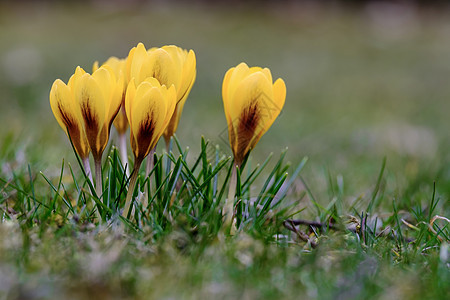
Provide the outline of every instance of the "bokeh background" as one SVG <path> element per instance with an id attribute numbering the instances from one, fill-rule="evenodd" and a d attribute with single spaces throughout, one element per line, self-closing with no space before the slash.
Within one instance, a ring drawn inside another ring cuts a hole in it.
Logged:
<path id="1" fill-rule="evenodd" d="M 328 178 L 342 178 L 347 195 L 355 196 L 365 191 L 375 182 L 383 157 L 387 157 L 387 181 L 391 191 L 409 188 L 429 190 L 436 179 L 440 192 L 448 197 L 450 185 L 439 185 L 439 181 L 449 182 L 450 109 L 450 9 L 442 2 L 374 1 L 211 1 L 98 1 L 20 1 L 0 2 L 0 160 L 13 168 L 25 168 L 28 163 L 47 174 L 58 174 L 62 157 L 75 164 L 70 144 L 51 113 L 48 96 L 53 81 L 58 78 L 66 82 L 78 64 L 88 71 L 96 60 L 103 62 L 110 56 L 125 57 L 130 49 L 141 41 L 148 47 L 174 44 L 195 51 L 197 58 L 197 79 L 186 104 L 177 135 L 183 146 L 189 146 L 194 157 L 202 136 L 219 145 L 225 154 L 230 154 L 226 141 L 226 126 L 221 96 L 222 79 L 228 69 L 243 61 L 248 64 L 270 68 L 274 78 L 283 77 L 288 89 L 286 104 L 280 116 L 252 153 L 254 161 L 262 161 L 271 151 L 277 155 L 284 147 L 289 147 L 287 158 L 295 164 L 308 155 L 309 161 L 303 175 L 315 193 L 326 195 Z"/>

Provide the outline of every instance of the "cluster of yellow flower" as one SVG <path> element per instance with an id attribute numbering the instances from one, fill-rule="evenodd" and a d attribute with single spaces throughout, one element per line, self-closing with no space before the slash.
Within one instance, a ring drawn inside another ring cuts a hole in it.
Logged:
<path id="1" fill-rule="evenodd" d="M 72 141 L 73 146 L 83 162 L 84 168 L 93 182 L 89 164 L 89 153 L 92 152 L 95 166 L 97 197 L 102 195 L 101 172 L 102 154 L 109 140 L 110 129 L 113 122 L 119 134 L 119 140 L 125 141 L 125 136 L 128 126 L 130 127 L 130 142 L 134 157 L 134 164 L 124 214 L 130 209 L 131 196 L 140 166 L 144 159 L 156 146 L 159 139 L 163 134 L 167 144 L 177 129 L 183 107 L 196 78 L 196 58 L 193 50 L 188 51 L 172 45 L 148 49 L 141 43 L 131 49 L 127 58 L 123 59 L 111 57 L 103 64 L 94 63 L 92 75 L 77 67 L 67 84 L 58 79 L 54 82 L 50 92 L 50 102 L 52 110 L 58 122 Z M 245 157 L 272 124 L 282 109 L 286 95 L 286 87 L 282 78 L 273 82 L 270 69 L 255 67 L 249 68 L 244 62 L 226 72 L 223 84 L 223 102 L 229 130 L 229 137 L 236 167 L 240 167 Z M 122 163 L 127 164 L 126 141 L 121 147 Z"/>

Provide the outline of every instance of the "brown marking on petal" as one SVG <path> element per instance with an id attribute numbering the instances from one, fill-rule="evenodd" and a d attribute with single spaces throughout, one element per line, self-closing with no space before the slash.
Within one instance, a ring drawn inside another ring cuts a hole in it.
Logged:
<path id="1" fill-rule="evenodd" d="M 83 93 L 83 99 L 81 103 L 81 114 L 84 120 L 85 130 L 86 136 L 91 150 L 94 157 L 101 157 L 102 151 L 101 146 L 98 142 L 99 128 L 98 120 L 95 113 L 88 104 L 90 99 L 88 94 Z"/>
<path id="2" fill-rule="evenodd" d="M 152 70 L 152 75 L 151 73 L 150 77 L 153 77 L 158 80 L 161 85 L 165 85 L 168 86 L 167 77 L 168 76 L 163 76 L 162 67 L 159 63 L 158 61 L 154 66 Z"/>
<path id="3" fill-rule="evenodd" d="M 257 128 L 260 117 L 260 113 L 258 105 L 256 101 L 253 101 L 249 106 L 245 108 L 241 114 L 239 121 L 239 126 L 238 130 L 243 132 L 245 131 L 249 133 L 253 134 L 256 129 Z"/>
<path id="4" fill-rule="evenodd" d="M 234 126 L 233 122 L 231 122 L 228 129 L 229 135 L 230 145 L 232 149 L 234 155 L 236 156 L 236 152 L 235 154 L 234 151 L 236 148 L 236 135 Z"/>
<path id="5" fill-rule="evenodd" d="M 97 131 L 98 125 L 98 124 L 95 113 L 90 109 L 92 108 L 88 105 L 89 99 L 89 97 L 82 102 L 81 109 L 81 111 L 86 127 L 87 130 L 93 130 Z"/>
<path id="6" fill-rule="evenodd" d="M 66 126 L 67 131 L 70 139 L 71 139 L 74 146 L 78 154 L 83 158 L 87 156 L 86 150 L 82 145 L 82 141 L 80 129 L 77 122 L 74 120 L 68 115 L 66 113 L 59 102 L 58 103 L 58 109 L 62 117 L 63 121 Z"/>
<path id="7" fill-rule="evenodd" d="M 136 136 L 137 146 L 136 157 L 140 159 L 142 159 L 148 154 L 149 148 L 150 147 L 154 137 L 155 125 L 152 114 L 151 116 L 150 114 L 140 125 L 138 132 Z"/>
<path id="8" fill-rule="evenodd" d="M 67 128 L 69 130 L 75 126 L 76 126 L 76 122 L 68 115 L 67 115 L 65 111 L 62 107 L 60 102 L 58 102 L 58 109 L 62 117 L 63 121 Z"/>
<path id="9" fill-rule="evenodd" d="M 243 159 L 247 153 L 248 149 L 247 148 L 250 144 L 255 135 L 255 133 L 259 125 L 260 119 L 260 109 L 257 101 L 252 101 L 249 106 L 243 109 L 239 121 L 237 128 L 237 147 L 235 155 L 235 158 L 238 164 L 242 162 Z"/>
<path id="10" fill-rule="evenodd" d="M 137 149 L 136 142 L 135 138 L 132 131 L 130 129 L 130 142 L 131 148 L 136 159 L 139 155 L 139 149 Z"/>
<path id="11" fill-rule="evenodd" d="M 73 128 L 75 129 L 69 131 L 70 137 L 72 140 L 72 142 L 78 154 L 83 158 L 87 157 L 89 153 L 89 149 L 88 151 L 87 147 L 83 146 L 82 138 L 82 134 L 80 131 L 78 126 L 77 126 Z"/>
<path id="12" fill-rule="evenodd" d="M 101 130 L 99 136 L 98 134 L 97 140 L 99 148 L 99 152 L 100 158 L 108 142 L 109 136 L 109 132 L 108 128 L 105 127 L 107 126 L 103 126 Z M 93 154 L 94 156 L 94 153 Z"/>

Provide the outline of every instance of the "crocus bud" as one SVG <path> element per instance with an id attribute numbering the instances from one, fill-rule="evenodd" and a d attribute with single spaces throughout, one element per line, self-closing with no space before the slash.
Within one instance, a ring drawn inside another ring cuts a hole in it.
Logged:
<path id="1" fill-rule="evenodd" d="M 75 100 L 79 108 L 84 129 L 89 146 L 94 156 L 94 160 L 99 161 L 108 142 L 110 129 L 112 122 L 120 108 L 123 90 L 123 87 L 117 79 L 110 67 L 106 66 L 102 66 L 91 75 L 85 72 L 82 68 L 78 67 L 75 73 L 69 80 L 69 84 L 72 88 Z"/>
<path id="2" fill-rule="evenodd" d="M 125 103 L 125 109 L 130 125 L 130 142 L 135 158 L 135 165 L 139 165 L 142 161 L 155 146 L 166 128 L 174 112 L 176 104 L 176 91 L 173 85 L 168 88 L 164 85 L 162 85 L 154 77 L 149 77 L 136 86 L 134 80 L 131 80 L 127 88 Z"/>
<path id="3" fill-rule="evenodd" d="M 174 133 L 178 126 L 184 104 L 194 83 L 196 76 L 196 58 L 193 50 L 188 51 L 173 45 L 165 46 L 161 48 L 153 48 L 146 50 L 144 44 L 140 43 L 131 50 L 128 56 L 126 66 L 126 73 L 128 78 L 134 78 L 137 85 L 146 78 L 151 77 L 155 78 L 163 85 L 169 86 L 174 85 L 176 92 L 176 105 L 175 112 L 167 128 L 164 133 L 167 142 Z"/>
<path id="4" fill-rule="evenodd" d="M 249 151 L 254 148 L 257 143 L 264 133 L 268 130 L 283 108 L 286 96 L 286 87 L 284 81 L 280 78 L 273 82 L 270 70 L 266 68 L 255 67 L 249 68 L 244 62 L 228 70 L 224 78 L 222 90 L 222 94 L 226 119 L 227 119 L 230 145 L 233 152 L 236 164 L 240 165 Z"/>
<path id="5" fill-rule="evenodd" d="M 50 103 L 53 114 L 61 127 L 71 139 L 74 147 L 79 156 L 83 159 L 88 158 L 89 150 L 88 142 L 85 134 L 80 110 L 74 96 L 71 86 L 66 85 L 62 80 L 58 79 L 53 83 L 50 93 Z"/>
<path id="6" fill-rule="evenodd" d="M 196 77 L 196 59 L 195 54 L 193 50 L 188 51 L 176 46 L 165 46 L 161 48 L 169 53 L 173 59 L 173 60 L 177 62 L 178 66 L 181 71 L 181 80 L 179 86 L 175 88 L 177 88 L 177 104 L 173 115 L 164 133 L 165 140 L 168 142 L 172 136 L 173 136 L 177 129 L 184 105 L 195 81 Z"/>

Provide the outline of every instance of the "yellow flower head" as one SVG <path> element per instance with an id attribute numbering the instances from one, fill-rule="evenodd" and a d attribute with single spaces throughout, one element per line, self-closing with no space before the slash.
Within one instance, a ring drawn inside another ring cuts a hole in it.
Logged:
<path id="1" fill-rule="evenodd" d="M 134 80 L 131 80 L 127 88 L 125 103 L 125 109 L 130 125 L 130 142 L 135 158 L 135 164 L 139 165 L 142 161 L 155 146 L 163 133 L 173 114 L 176 104 L 176 89 L 172 84 L 169 89 L 165 85 L 161 85 L 154 77 L 149 77 L 143 81 L 136 87 Z"/>
<path id="2" fill-rule="evenodd" d="M 74 94 L 72 88 L 59 79 L 57 79 L 53 84 L 50 93 L 50 103 L 53 114 L 61 127 L 71 139 L 75 149 L 79 156 L 83 159 L 87 158 L 89 154 L 89 148 L 87 139 L 85 134 L 81 115 L 78 104 L 75 100 Z"/>
<path id="3" fill-rule="evenodd" d="M 177 129 L 184 105 L 195 81 L 196 77 L 196 59 L 195 54 L 193 50 L 188 51 L 183 49 L 176 46 L 165 46 L 161 48 L 166 51 L 170 54 L 174 61 L 176 61 L 181 71 L 181 79 L 180 84 L 177 88 L 177 104 L 173 115 L 164 133 L 164 136 L 167 142 L 173 135 Z"/>
<path id="4" fill-rule="evenodd" d="M 61 126 L 65 125 L 72 138 L 72 133 L 64 116 L 68 116 L 70 120 L 74 119 L 80 133 L 83 137 L 78 138 L 81 142 L 76 147 L 78 153 L 83 157 L 80 151 L 85 155 L 85 153 L 82 149 L 86 142 L 94 156 L 94 160 L 101 160 L 102 153 L 107 144 L 109 137 L 109 131 L 112 121 L 120 108 L 122 91 L 123 87 L 118 82 L 111 68 L 107 66 L 102 66 L 91 75 L 85 72 L 82 68 L 78 67 L 66 86 L 61 80 L 55 81 L 50 94 L 50 100 L 53 112 Z M 58 109 L 64 105 L 68 105 L 66 108 Z"/>
<path id="5" fill-rule="evenodd" d="M 271 72 L 268 68 L 253 67 L 249 68 L 244 62 L 228 70 L 224 78 L 222 90 L 222 94 L 225 114 L 227 120 L 228 126 L 230 144 L 237 164 L 240 165 L 246 155 L 257 143 L 264 133 L 268 130 L 283 108 L 286 96 L 286 87 L 284 81 L 280 78 L 273 83 Z"/>
<path id="6" fill-rule="evenodd" d="M 128 127 L 128 122 L 125 111 L 124 107 L 125 95 L 127 83 L 125 80 L 126 59 L 122 59 L 115 57 L 111 57 L 101 66 L 108 66 L 111 68 L 119 82 L 122 86 L 122 94 L 121 107 L 118 113 L 113 122 L 113 124 L 116 128 L 119 134 L 125 134 Z M 96 61 L 93 66 L 93 73 L 97 70 L 99 66 L 98 62 Z"/>
<path id="7" fill-rule="evenodd" d="M 173 84 L 176 90 L 176 106 L 175 111 L 164 134 L 167 140 L 173 135 L 177 128 L 184 104 L 190 92 L 196 77 L 196 58 L 193 50 L 188 51 L 174 45 L 164 46 L 161 48 L 153 48 L 146 50 L 144 44 L 140 43 L 131 50 L 127 59 L 126 67 L 127 79 L 134 78 L 137 85 L 146 78 L 151 77 L 155 78 L 163 85 L 170 86 Z"/>

